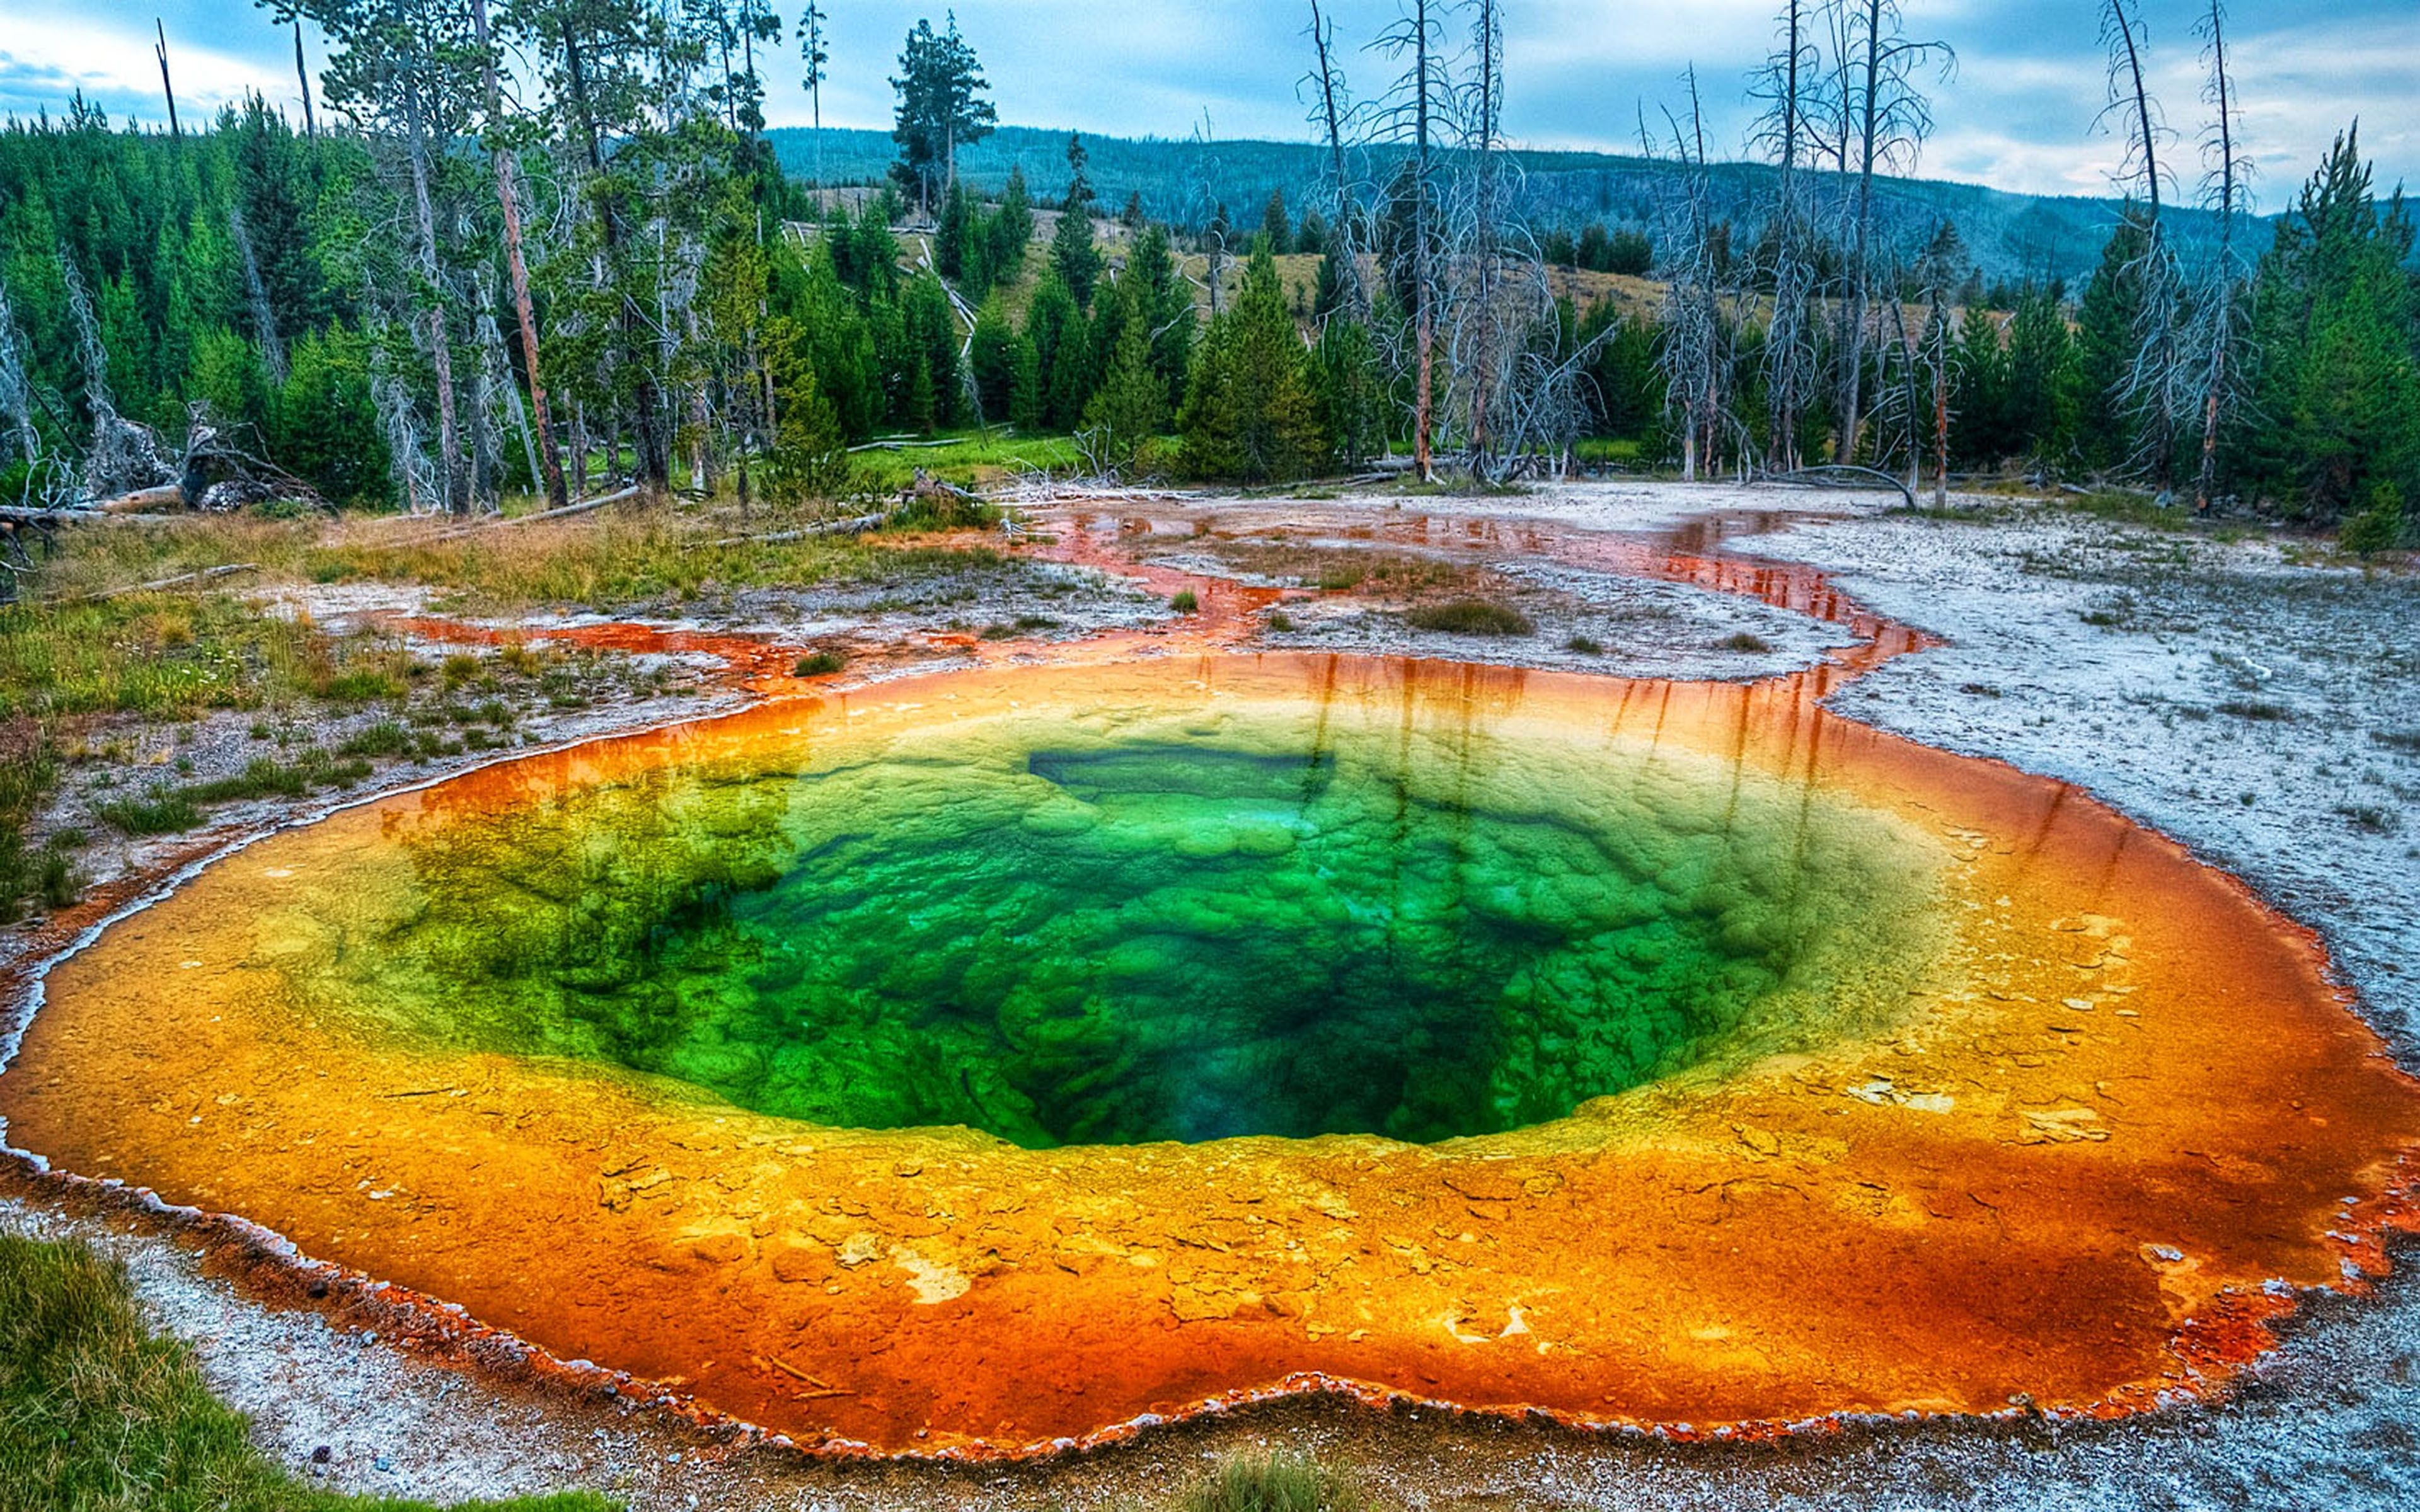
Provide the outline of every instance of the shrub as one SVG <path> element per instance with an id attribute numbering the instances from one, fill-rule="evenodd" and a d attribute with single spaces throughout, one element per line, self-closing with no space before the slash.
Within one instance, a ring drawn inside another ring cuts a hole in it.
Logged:
<path id="1" fill-rule="evenodd" d="M 1184 1512 L 1364 1512 L 1370 1499 L 1355 1480 L 1321 1466 L 1307 1456 L 1280 1452 L 1265 1456 L 1237 1455 L 1225 1459 L 1209 1478 L 1190 1490 L 1183 1501 Z"/>
<path id="2" fill-rule="evenodd" d="M 1198 598 L 1194 591 L 1188 589 L 1180 591 L 1172 596 L 1170 602 L 1171 609 L 1180 614 L 1191 614 L 1197 612 L 1199 608 Z"/>
<path id="3" fill-rule="evenodd" d="M 847 658 L 844 653 L 827 649 L 815 652 L 799 659 L 793 669 L 793 675 L 799 678 L 810 678 L 832 675 L 845 668 Z"/>
<path id="4" fill-rule="evenodd" d="M 1759 654 L 1769 653 L 1774 649 L 1770 642 L 1752 633 L 1743 631 L 1734 634 L 1718 642 L 1718 649 L 1744 654 Z"/>
<path id="5" fill-rule="evenodd" d="M 200 809 L 192 796 L 184 792 L 160 787 L 142 797 L 122 799 L 93 805 L 94 815 L 128 836 L 142 837 L 179 833 L 195 827 L 201 821 Z"/>
<path id="6" fill-rule="evenodd" d="M 1466 598 L 1415 608 L 1405 617 L 1412 627 L 1429 631 L 1491 637 L 1513 637 L 1533 634 L 1535 625 L 1527 616 L 1512 607 L 1489 601 Z"/>

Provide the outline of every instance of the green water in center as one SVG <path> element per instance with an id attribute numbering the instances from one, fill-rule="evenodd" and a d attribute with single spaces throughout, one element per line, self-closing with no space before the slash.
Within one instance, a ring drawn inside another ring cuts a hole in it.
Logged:
<path id="1" fill-rule="evenodd" d="M 631 782 L 577 790 L 505 814 L 453 818 L 409 840 L 411 884 L 358 930 L 371 936 L 297 985 L 370 1023 L 446 1045 L 574 1057 L 675 1079 L 749 1109 L 844 1128 L 970 1125 L 1027 1147 L 1359 1132 L 1421 1143 L 1520 1128 L 1685 1068 L 1807 1046 L 1893 1013 L 1928 954 L 1933 862 L 1883 816 L 1705 760 L 1473 733 L 1338 733 L 1305 715 L 1187 722 L 1139 715 L 1075 729 L 1057 719 L 999 720 L 785 768 L 669 767 Z"/>

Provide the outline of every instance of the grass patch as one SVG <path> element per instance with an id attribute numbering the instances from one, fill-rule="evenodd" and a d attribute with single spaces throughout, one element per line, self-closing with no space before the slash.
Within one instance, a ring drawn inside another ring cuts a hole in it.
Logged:
<path id="1" fill-rule="evenodd" d="M 402 724 L 393 720 L 381 720 L 348 736 L 335 748 L 338 754 L 356 757 L 396 758 L 410 754 L 415 749 L 416 742 L 413 733 Z"/>
<path id="2" fill-rule="evenodd" d="M 320 675 L 335 676 L 331 639 L 306 625 L 258 614 L 239 601 L 220 595 L 180 600 L 152 594 L 66 607 L 23 604 L 0 610 L 0 717 L 125 713 L 178 717 L 210 709 L 255 706 L 280 694 L 300 695 Z"/>
<path id="3" fill-rule="evenodd" d="M 1075 472 L 1081 469 L 1082 459 L 1071 436 L 1014 437 L 966 431 L 941 437 L 950 444 L 897 451 L 869 450 L 851 456 L 855 485 L 868 492 L 894 492 L 909 487 L 919 468 L 930 477 L 963 487 L 981 487 L 1026 471 Z"/>
<path id="4" fill-rule="evenodd" d="M 74 843 L 72 837 L 55 837 L 43 847 L 28 848 L 24 831 L 57 780 L 57 762 L 43 733 L 29 721 L 21 721 L 0 739 L 0 923 L 18 918 L 27 899 L 37 897 L 54 908 L 74 901 L 76 883 L 69 855 Z"/>
<path id="5" fill-rule="evenodd" d="M 0 1506 L 109 1512 L 415 1512 L 423 1504 L 349 1497 L 291 1479 L 252 1447 L 243 1417 L 210 1396 L 184 1344 L 149 1336 L 122 1271 L 81 1244 L 50 1244 L 0 1234 Z M 611 1504 L 588 1494 L 487 1504 L 524 1512 L 610 1512 Z"/>
<path id="6" fill-rule="evenodd" d="M 1323 1466 L 1307 1456 L 1280 1452 L 1264 1456 L 1246 1454 L 1227 1458 L 1209 1477 L 1187 1491 L 1181 1504 L 1184 1512 L 1369 1512 L 1371 1500 L 1357 1480 Z"/>
<path id="7" fill-rule="evenodd" d="M 2122 489 L 2101 489 L 2082 496 L 2065 496 L 2056 501 L 2059 508 L 2101 519 L 2163 530 L 2184 530 L 2194 522 L 2190 507 L 2173 502 L 2163 508 L 2154 496 Z"/>
<path id="8" fill-rule="evenodd" d="M 1481 599 L 1466 598 L 1415 608 L 1406 613 L 1405 620 L 1413 627 L 1427 631 L 1489 637 L 1514 637 L 1533 634 L 1536 626 L 1526 615 L 1507 605 Z"/>
<path id="9" fill-rule="evenodd" d="M 2371 834 L 2387 835 L 2398 832 L 2401 827 L 2400 818 L 2397 813 L 2381 805 L 2366 803 L 2348 803 L 2335 806 L 2335 812 L 2349 822 L 2352 827 Z"/>
<path id="10" fill-rule="evenodd" d="M 1748 654 L 1769 654 L 1774 648 L 1770 642 L 1752 633 L 1742 631 L 1730 636 L 1717 643 L 1717 649 L 1731 652 Z"/>
<path id="11" fill-rule="evenodd" d="M 2408 753 L 2420 754 L 2420 729 L 2400 731 L 2373 731 L 2372 737 L 2375 742 L 2389 748 Z"/>
<path id="12" fill-rule="evenodd" d="M 2252 699 L 2231 699 L 2214 705 L 2217 712 L 2247 720 L 2269 722 L 2284 722 L 2292 719 L 2292 711 L 2284 705 L 2271 701 Z"/>
<path id="13" fill-rule="evenodd" d="M 815 652 L 799 659 L 792 668 L 793 675 L 799 678 L 810 678 L 832 675 L 844 670 L 847 662 L 847 656 L 842 652 L 828 649 Z"/>
<path id="14" fill-rule="evenodd" d="M 1171 598 L 1170 603 L 1171 609 L 1180 614 L 1193 614 L 1199 610 L 1199 602 L 1196 594 L 1190 589 L 1181 590 Z"/>
<path id="15" fill-rule="evenodd" d="M 1605 648 L 1603 643 L 1586 635 L 1573 635 L 1566 643 L 1567 649 L 1576 654 L 1588 656 L 1599 656 L 1604 654 Z"/>
<path id="16" fill-rule="evenodd" d="M 178 787 L 157 786 L 139 796 L 94 804 L 94 815 L 129 836 L 142 837 L 181 833 L 200 825 L 208 806 L 273 796 L 298 798 L 323 787 L 350 787 L 372 775 L 373 764 L 359 754 L 345 755 L 313 747 L 288 764 L 268 757 L 255 758 L 239 774 Z"/>
<path id="17" fill-rule="evenodd" d="M 1291 616 L 1281 611 L 1273 611 L 1266 618 L 1265 622 L 1269 629 L 1280 632 L 1291 632 L 1296 628 L 1296 625 Z"/>
<path id="18" fill-rule="evenodd" d="M 108 801 L 91 806 L 95 816 L 128 836 L 144 837 L 178 833 L 196 827 L 202 820 L 198 804 L 185 792 L 161 787 L 144 796 Z"/>
<path id="19" fill-rule="evenodd" d="M 947 490 L 930 489 L 914 492 L 906 504 L 892 513 L 880 528 L 885 532 L 923 532 L 993 529 L 1001 518 L 998 508 Z"/>

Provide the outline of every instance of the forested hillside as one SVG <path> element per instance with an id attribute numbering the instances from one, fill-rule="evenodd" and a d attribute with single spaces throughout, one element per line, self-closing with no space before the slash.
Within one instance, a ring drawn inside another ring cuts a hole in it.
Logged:
<path id="1" fill-rule="evenodd" d="M 1994 282 L 2083 280 L 2123 208 L 2117 199 L 2028 195 L 1949 181 L 1883 176 L 1877 185 L 1877 219 L 1896 236 L 1923 239 L 1945 219 L 1957 224 L 1984 277 Z M 1318 202 L 1330 174 L 1321 148 L 1311 144 L 1248 140 L 1196 141 L 1086 136 L 1096 191 L 1112 207 L 1140 194 L 1147 214 L 1190 231 L 1205 227 L 1222 203 L 1234 214 L 1250 215 L 1275 193 L 1296 206 Z M 1676 162 L 1619 154 L 1524 149 L 1503 154 L 1518 173 L 1517 213 L 1542 234 L 1561 229 L 1575 239 L 1591 225 L 1649 232 L 1677 191 L 1684 171 Z M 808 183 L 873 183 L 884 180 L 898 151 L 889 133 L 873 130 L 774 128 L 766 134 L 787 176 Z M 985 193 L 998 193 L 1014 169 L 1034 179 L 1056 172 L 1067 131 L 1006 126 L 958 154 L 958 173 Z M 1747 226 L 1761 225 L 1777 186 L 1778 169 L 1771 163 L 1716 162 L 1706 166 L 1715 215 Z M 2216 240 L 2217 217 L 2188 209 L 2173 226 L 2180 244 L 2201 250 Z M 1400 154 L 1377 147 L 1358 157 L 1354 171 L 1372 184 L 1385 180 Z"/>
<path id="2" fill-rule="evenodd" d="M 1766 80 L 1768 164 L 1714 163 L 1679 118 L 1663 162 L 1515 154 L 1500 132 L 1503 46 L 1492 3 L 1466 35 L 1423 18 L 1425 46 L 1395 46 L 1408 114 L 1336 109 L 1319 148 L 1053 141 L 993 127 L 982 64 L 953 25 L 916 24 L 899 56 L 898 124 L 879 162 L 851 134 L 830 133 L 824 176 L 880 177 L 879 190 L 829 196 L 799 182 L 796 139 L 764 130 L 760 70 L 784 29 L 758 0 L 704 0 L 677 11 L 629 0 L 308 1 L 333 42 L 316 119 L 297 123 L 256 102 L 177 134 L 121 128 L 82 106 L 0 131 L 0 489 L 21 504 L 82 505 L 166 490 L 194 507 L 271 503 L 473 511 L 528 492 L 555 504 L 613 487 L 832 497 L 854 486 L 849 447 L 881 434 L 999 425 L 1073 436 L 1090 471 L 1266 481 L 1349 471 L 1402 447 L 1415 474 L 1500 481 L 1599 464 L 1676 468 L 1683 478 L 1850 464 L 1891 471 L 1913 491 L 1985 470 L 2125 480 L 2197 508 L 2265 511 L 2391 546 L 2420 522 L 2420 313 L 2408 208 L 2374 184 L 2350 131 L 2275 222 L 2245 213 L 2224 47 L 2213 48 L 2211 186 L 2179 208 L 2172 141 L 2146 125 L 2129 161 L 2134 194 L 2102 225 L 2081 277 L 2009 273 L 2009 238 L 2056 206 L 1888 177 L 1915 159 L 1924 71 L 1858 74 L 1858 47 L 1828 54 L 1805 0 L 1782 0 L 1793 56 L 1827 63 Z M 1946 54 L 1879 5 L 1850 8 L 1900 59 Z M 1323 27 L 1311 50 L 1335 100 L 1338 38 Z M 2137 38 L 2127 0 L 2107 0 L 2114 46 Z M 1844 85 L 1888 107 L 1842 113 Z M 507 54 L 530 78 L 502 88 Z"/>

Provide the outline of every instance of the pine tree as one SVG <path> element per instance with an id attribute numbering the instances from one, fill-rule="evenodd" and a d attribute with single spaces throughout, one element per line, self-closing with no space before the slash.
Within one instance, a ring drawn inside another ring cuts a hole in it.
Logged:
<path id="1" fill-rule="evenodd" d="M 1089 455 L 1096 466 L 1107 471 L 1123 472 L 1132 468 L 1149 441 L 1158 436 L 1168 420 L 1165 384 L 1154 365 L 1148 323 L 1136 304 L 1140 286 L 1130 281 L 1103 301 L 1106 305 L 1123 307 L 1123 316 L 1115 321 L 1119 333 L 1100 388 L 1088 404 L 1084 416 L 1084 439 Z"/>
<path id="2" fill-rule="evenodd" d="M 1347 470 L 1356 469 L 1386 448 L 1386 396 L 1376 347 L 1367 325 L 1348 317 L 1329 318 L 1313 351 L 1318 425 L 1329 443 L 1333 462 Z"/>
<path id="3" fill-rule="evenodd" d="M 901 73 L 891 81 L 897 97 L 892 135 L 902 153 L 892 176 L 902 187 L 915 191 L 920 210 L 929 213 L 939 193 L 956 181 L 955 153 L 991 134 L 998 119 L 978 58 L 959 32 L 953 14 L 944 33 L 936 34 L 928 20 L 920 20 L 909 33 L 899 59 Z"/>
<path id="4" fill-rule="evenodd" d="M 2078 379 L 2080 389 L 2079 450 L 2087 465 L 2114 469 L 2126 463 L 2136 448 L 2136 426 L 2122 395 L 2133 363 L 2145 294 L 2136 271 L 2149 246 L 2149 232 L 2139 213 L 2129 207 L 2104 246 L 2102 258 L 2079 305 L 2077 316 Z"/>
<path id="5" fill-rule="evenodd" d="M 1015 337 L 1010 349 L 1010 387 L 1009 418 L 1016 429 L 1029 434 L 1044 428 L 1045 392 L 1041 364 L 1036 347 L 1029 334 L 1021 332 Z"/>
<path id="6" fill-rule="evenodd" d="M 1002 282 L 1014 279 L 1021 272 L 1033 233 L 1033 212 L 1021 167 L 1013 166 L 1001 196 L 1000 209 L 989 219 L 988 227 L 992 255 L 991 267 L 994 279 Z"/>
<path id="7" fill-rule="evenodd" d="M 977 228 L 973 224 L 974 214 L 970 200 L 962 182 L 953 181 L 945 194 L 942 212 L 935 235 L 933 248 L 935 265 L 941 277 L 954 281 L 963 280 L 966 272 L 968 251 Z"/>
<path id="8" fill-rule="evenodd" d="M 1094 243 L 1092 218 L 1093 193 L 1085 173 L 1087 154 L 1079 137 L 1071 136 L 1067 155 L 1072 177 L 1052 244 L 1052 268 L 1080 307 L 1089 307 L 1102 269 L 1102 256 Z"/>
<path id="9" fill-rule="evenodd" d="M 1329 450 L 1320 428 L 1309 354 L 1289 313 L 1272 256 L 1265 242 L 1256 246 L 1235 302 L 1213 320 L 1199 353 L 1179 424 L 1186 469 L 1195 476 L 1257 483 L 1285 481 L 1309 475 Z"/>
<path id="10" fill-rule="evenodd" d="M 1057 429 L 1072 430 L 1078 424 L 1093 391 L 1093 350 L 1089 320 L 1055 268 L 1045 272 L 1027 315 L 1023 332 L 1034 349 L 1039 382 L 1040 422 Z"/>
<path id="11" fill-rule="evenodd" d="M 1167 229 L 1154 224 L 1137 238 L 1128 258 L 1125 279 L 1138 287 L 1140 316 L 1149 327 L 1153 367 L 1162 382 L 1165 403 L 1171 410 L 1182 401 L 1199 327 L 1191 286 L 1178 271 Z"/>
<path id="12" fill-rule="evenodd" d="M 997 423 L 1011 418 L 1016 334 L 996 294 L 980 307 L 970 343 L 969 361 L 983 420 Z"/>
<path id="13" fill-rule="evenodd" d="M 1285 252 L 1293 246 L 1294 231 L 1282 190 L 1274 190 L 1264 208 L 1261 235 L 1265 238 L 1273 252 Z"/>
<path id="14" fill-rule="evenodd" d="M 2258 353 L 2252 422 L 2239 446 L 2247 480 L 2280 498 L 2289 514 L 2322 524 L 2359 516 L 2365 539 L 2379 535 L 2387 517 L 2408 523 L 2405 501 L 2420 494 L 2420 300 L 2405 269 L 2413 245 L 2414 227 L 2398 193 L 2381 213 L 2355 134 L 2347 132 L 2301 192 L 2293 211 L 2282 219 L 2256 273 L 2253 349 Z"/>

